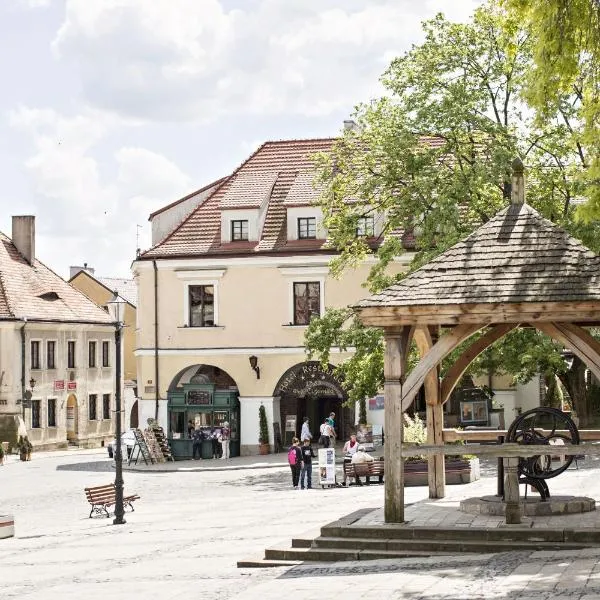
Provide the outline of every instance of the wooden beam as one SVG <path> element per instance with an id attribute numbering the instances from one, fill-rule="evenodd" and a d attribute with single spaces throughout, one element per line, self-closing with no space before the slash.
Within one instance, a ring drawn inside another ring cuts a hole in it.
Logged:
<path id="1" fill-rule="evenodd" d="M 507 430 L 471 430 L 449 429 L 444 429 L 442 436 L 444 442 L 453 442 L 461 440 L 476 442 L 496 442 L 499 436 L 507 437 Z M 600 430 L 594 429 L 595 430 L 579 429 L 580 441 L 600 441 Z M 567 436 L 571 433 L 566 430 L 558 430 L 554 431 L 535 428 L 543 435 L 549 435 L 553 433 L 560 435 Z"/>
<path id="2" fill-rule="evenodd" d="M 452 391 L 459 381 L 465 371 L 474 359 L 486 349 L 509 332 L 519 326 L 515 323 L 498 324 L 484 335 L 472 343 L 458 358 L 446 374 L 441 383 L 440 402 L 443 404 L 448 400 Z"/>
<path id="3" fill-rule="evenodd" d="M 597 378 L 600 378 L 600 355 L 598 351 L 598 344 L 591 335 L 581 328 L 571 324 L 555 323 L 535 324 L 538 329 L 554 339 L 562 343 L 581 359 Z"/>
<path id="4" fill-rule="evenodd" d="M 427 456 L 439 453 L 446 455 L 454 455 L 462 453 L 480 456 L 503 457 L 525 457 L 547 455 L 555 456 L 574 455 L 600 456 L 600 445 L 592 443 L 573 445 L 532 445 L 511 443 L 494 445 L 484 444 L 471 444 L 461 447 L 454 445 L 444 445 L 440 446 L 434 445 L 403 444 L 402 452 L 404 457 L 421 456 Z"/>
<path id="5" fill-rule="evenodd" d="M 439 364 L 443 358 L 453 350 L 461 343 L 484 326 L 480 324 L 478 325 L 459 325 L 441 337 L 425 355 L 414 368 L 406 380 L 402 388 L 402 410 L 407 411 L 423 383 L 427 374 Z"/>
<path id="6" fill-rule="evenodd" d="M 402 431 L 403 427 L 402 394 L 402 384 L 406 374 L 408 354 L 414 331 L 411 327 L 395 328 L 384 331 L 385 342 L 384 369 L 385 382 L 384 387 L 385 400 L 384 411 L 384 423 L 385 443 L 384 447 L 385 467 L 385 484 L 384 515 L 386 523 L 402 523 L 404 519 L 404 474 L 402 452 Z"/>

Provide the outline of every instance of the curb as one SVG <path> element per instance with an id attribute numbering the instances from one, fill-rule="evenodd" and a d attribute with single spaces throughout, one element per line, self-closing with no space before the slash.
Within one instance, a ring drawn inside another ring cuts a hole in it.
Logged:
<path id="1" fill-rule="evenodd" d="M 258 464 L 214 467 L 181 467 L 161 469 L 162 468 L 154 468 L 156 465 L 130 466 L 123 465 L 123 471 L 133 472 L 154 473 L 189 472 L 215 472 L 264 469 L 283 468 L 289 465 L 286 463 L 270 463 L 266 464 L 256 463 Z"/>

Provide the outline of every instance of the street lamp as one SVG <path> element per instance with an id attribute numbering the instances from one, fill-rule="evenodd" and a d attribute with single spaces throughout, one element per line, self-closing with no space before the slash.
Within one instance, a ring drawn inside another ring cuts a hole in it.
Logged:
<path id="1" fill-rule="evenodd" d="M 116 438 L 115 461 L 115 518 L 112 524 L 125 524 L 124 514 L 123 489 L 121 423 L 121 333 L 123 325 L 123 315 L 125 300 L 115 291 L 112 298 L 107 304 L 112 310 L 112 315 L 115 320 L 115 341 L 116 345 L 115 368 L 116 389 L 115 393 L 116 409 Z"/>

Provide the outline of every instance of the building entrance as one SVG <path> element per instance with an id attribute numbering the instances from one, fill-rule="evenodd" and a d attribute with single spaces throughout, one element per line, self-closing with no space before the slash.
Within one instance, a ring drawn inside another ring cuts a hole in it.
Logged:
<path id="1" fill-rule="evenodd" d="M 286 371 L 277 384 L 273 396 L 280 396 L 281 423 L 290 422 L 290 417 L 295 417 L 296 432 L 284 432 L 284 443 L 290 443 L 290 439 L 295 435 L 299 436 L 304 417 L 308 417 L 314 442 L 318 442 L 320 425 L 331 412 L 336 412 L 335 427 L 338 440 L 342 440 L 348 437 L 350 432 L 354 427 L 354 410 L 343 406 L 347 399 L 346 393 L 340 383 L 333 375 L 334 367 L 330 365 L 324 369 L 318 361 L 309 361 L 294 366 Z"/>

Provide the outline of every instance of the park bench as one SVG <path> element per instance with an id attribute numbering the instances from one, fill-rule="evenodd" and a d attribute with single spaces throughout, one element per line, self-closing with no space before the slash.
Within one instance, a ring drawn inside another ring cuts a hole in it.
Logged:
<path id="1" fill-rule="evenodd" d="M 362 484 L 360 481 L 360 477 L 365 477 L 367 485 L 370 485 L 370 477 L 378 477 L 379 483 L 383 483 L 384 469 L 384 460 L 376 460 L 372 462 L 358 463 L 345 462 L 343 466 L 344 472 L 344 482 L 347 479 L 354 479 L 357 486 Z"/>
<path id="2" fill-rule="evenodd" d="M 110 515 L 107 507 L 114 506 L 116 499 L 116 489 L 114 483 L 111 484 L 84 488 L 87 500 L 92 506 L 89 518 L 94 514 L 106 514 L 107 519 Z M 138 494 L 123 496 L 123 506 L 128 505 L 133 513 L 133 507 L 132 502 L 140 498 Z"/>

